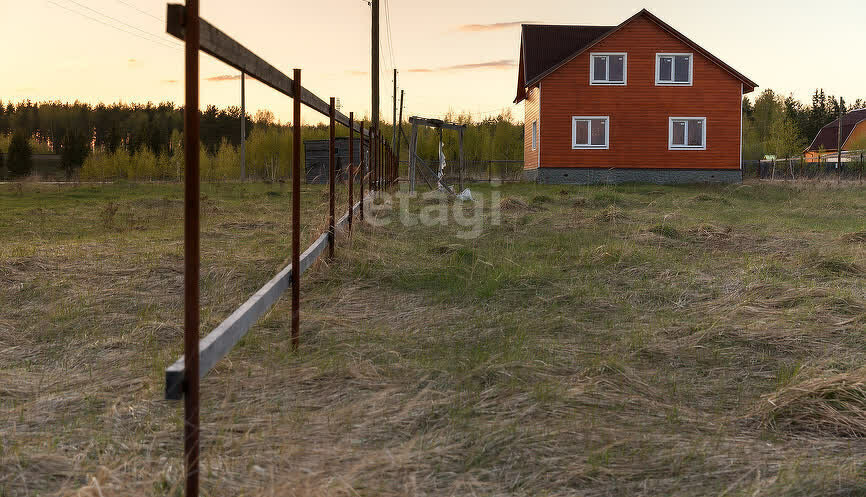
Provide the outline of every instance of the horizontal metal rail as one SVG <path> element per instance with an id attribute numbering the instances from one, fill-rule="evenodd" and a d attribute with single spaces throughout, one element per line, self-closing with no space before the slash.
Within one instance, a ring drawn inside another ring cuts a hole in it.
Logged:
<path id="1" fill-rule="evenodd" d="M 204 338 L 199 342 L 199 377 L 203 378 L 219 360 L 228 354 L 234 346 L 265 313 L 269 311 L 284 292 L 290 288 L 293 268 L 291 264 L 282 270 Z M 169 400 L 179 400 L 183 398 L 183 389 L 185 370 L 184 356 L 180 358 L 165 370 L 165 398 Z M 328 246 L 329 233 L 325 232 L 301 255 L 299 265 L 301 275 L 315 262 Z M 336 224 L 337 229 L 348 224 L 348 211 Z M 354 213 L 359 209 L 360 202 L 351 207 Z"/>
<path id="2" fill-rule="evenodd" d="M 292 79 L 220 30 L 205 20 L 200 18 L 200 50 L 237 69 L 279 92 L 291 98 L 295 98 Z M 167 4 L 167 33 L 181 40 L 185 40 L 185 6 L 180 4 Z M 302 86 L 300 98 L 301 103 L 325 116 L 329 116 L 329 104 Z M 335 121 L 349 128 L 350 123 L 349 118 L 340 112 L 335 112 Z M 355 130 L 360 133 L 361 127 L 356 125 Z M 365 136 L 369 136 L 369 132 L 364 131 Z"/>

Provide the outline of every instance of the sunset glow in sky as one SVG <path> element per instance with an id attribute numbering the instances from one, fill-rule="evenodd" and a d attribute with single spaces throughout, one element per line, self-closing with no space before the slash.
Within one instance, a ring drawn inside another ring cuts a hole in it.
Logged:
<path id="1" fill-rule="evenodd" d="M 866 3 L 861 0 L 743 0 L 683 2 L 679 0 L 610 0 L 603 2 L 548 0 L 388 0 L 393 47 L 387 45 L 386 3 L 382 0 L 382 110 L 390 121 L 392 60 L 399 72 L 398 85 L 407 92 L 404 115 L 442 116 L 448 109 L 487 116 L 508 108 L 522 121 L 523 107 L 510 105 L 515 93 L 520 22 L 615 25 L 645 7 L 759 84 L 762 88 L 770 88 L 806 101 L 815 87 L 850 100 L 866 96 L 866 68 L 859 63 Z M 24 99 L 99 102 L 183 101 L 183 53 L 181 44 L 165 33 L 165 1 L 156 0 L 0 0 L 0 16 L 4 21 L 0 100 L 17 102 Z M 203 17 L 289 75 L 295 66 L 303 69 L 302 83 L 321 97 L 340 96 L 344 113 L 370 114 L 370 8 L 364 0 L 200 0 Z M 202 53 L 201 105 L 239 105 L 238 72 Z M 247 110 L 268 109 L 284 122 L 290 116 L 291 102 L 263 85 L 247 80 Z M 309 110 L 304 119 L 315 123 L 321 118 Z"/>

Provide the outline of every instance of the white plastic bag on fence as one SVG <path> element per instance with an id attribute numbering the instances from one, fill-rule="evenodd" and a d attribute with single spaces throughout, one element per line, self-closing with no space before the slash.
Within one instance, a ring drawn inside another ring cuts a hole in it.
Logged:
<path id="1" fill-rule="evenodd" d="M 469 188 L 465 188 L 461 193 L 456 196 L 456 199 L 462 201 L 469 201 L 474 202 L 471 192 Z"/>

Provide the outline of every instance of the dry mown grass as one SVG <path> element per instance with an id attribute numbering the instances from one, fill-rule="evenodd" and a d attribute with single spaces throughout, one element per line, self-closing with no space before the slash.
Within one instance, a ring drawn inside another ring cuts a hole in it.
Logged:
<path id="1" fill-rule="evenodd" d="M 293 356 L 286 345 L 291 309 L 282 301 L 203 382 L 203 486 L 207 495 L 388 496 L 419 495 L 865 495 L 863 362 L 866 357 L 866 287 L 864 247 L 849 235 L 862 231 L 863 199 L 855 189 L 753 185 L 725 188 L 508 186 L 502 194 L 500 219 L 490 213 L 478 239 L 457 238 L 458 226 L 364 226 L 339 246 L 336 257 L 308 273 L 302 286 L 302 352 Z M 2 193 L 0 226 L 12 241 L 0 250 L 0 379 L 0 495 L 178 495 L 182 486 L 180 406 L 162 401 L 162 369 L 180 353 L 182 280 L 179 188 L 136 186 L 34 191 Z M 289 198 L 279 186 L 210 187 L 203 231 L 203 328 L 208 331 L 286 262 Z M 310 240 L 325 221 L 321 210 L 310 218 L 305 234 Z M 311 189 L 306 212 L 320 208 L 323 196 Z M 390 202 L 376 216 L 397 218 L 397 202 Z M 409 205 L 415 211 L 431 205 L 423 198 Z"/>
<path id="2" fill-rule="evenodd" d="M 866 369 L 860 368 L 853 371 L 829 375 L 818 372 L 813 372 L 816 376 L 811 377 L 806 374 L 799 374 L 794 383 L 764 396 L 754 415 L 764 427 L 780 430 L 823 436 L 835 436 L 863 438 L 866 434 Z"/>

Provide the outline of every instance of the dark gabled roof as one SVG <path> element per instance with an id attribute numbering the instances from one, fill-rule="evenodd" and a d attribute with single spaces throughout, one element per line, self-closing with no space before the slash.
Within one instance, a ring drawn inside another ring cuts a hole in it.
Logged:
<path id="1" fill-rule="evenodd" d="M 588 46 L 601 36 L 615 28 L 615 26 L 579 26 L 557 25 L 523 25 L 523 48 L 525 59 L 525 76 L 527 81 L 534 80 L 575 52 Z"/>
<path id="2" fill-rule="evenodd" d="M 837 150 L 838 145 L 839 127 L 839 118 L 822 127 L 806 151 L 817 151 L 823 148 L 825 150 Z M 841 127 L 842 145 L 844 146 L 847 140 L 858 124 L 866 119 L 866 109 L 859 109 L 844 114 L 841 118 Z"/>
<path id="3" fill-rule="evenodd" d="M 513 103 L 518 103 L 525 98 L 527 88 L 531 87 L 551 73 L 637 18 L 644 17 L 653 22 L 673 36 L 703 55 L 721 67 L 745 85 L 744 94 L 753 91 L 757 84 L 734 69 L 645 9 L 643 9 L 617 26 L 578 26 L 556 25 L 522 25 L 517 95 Z"/>
<path id="4" fill-rule="evenodd" d="M 592 44 L 606 33 L 616 28 L 615 26 L 538 25 L 522 24 L 519 70 L 519 79 L 515 104 L 525 98 L 525 89 L 548 73 L 550 69 L 556 67 L 574 53 Z"/>

